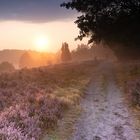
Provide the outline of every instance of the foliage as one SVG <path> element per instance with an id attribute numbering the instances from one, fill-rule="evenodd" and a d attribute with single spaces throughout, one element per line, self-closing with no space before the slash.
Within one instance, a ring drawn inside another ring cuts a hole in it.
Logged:
<path id="1" fill-rule="evenodd" d="M 26 103 L 20 104 L 15 106 L 11 106 L 11 107 L 6 109 L 1 113 L 0 120 L 0 136 L 3 138 L 11 140 L 13 139 L 22 140 L 30 140 L 34 139 L 38 140 L 39 139 L 41 134 L 42 134 L 42 129 L 45 128 L 50 128 L 54 126 L 59 118 L 61 117 L 62 111 L 62 106 L 63 102 L 62 102 L 56 98 L 52 98 L 43 96 L 39 99 L 35 98 L 30 99 L 30 95 L 29 95 L 25 98 L 28 98 L 29 101 Z"/>
<path id="2" fill-rule="evenodd" d="M 76 9 L 78 12 L 82 13 L 75 22 L 78 26 L 80 29 L 80 33 L 78 37 L 78 39 L 82 40 L 83 36 L 84 37 L 90 36 L 91 38 L 89 41 L 89 43 L 102 41 L 108 44 L 116 53 L 119 57 L 129 58 L 130 57 L 134 59 L 139 58 L 140 44 L 140 25 L 139 27 L 140 21 L 140 0 L 88 0 L 71 0 L 71 2 L 64 2 L 61 6 L 68 8 Z"/>
<path id="3" fill-rule="evenodd" d="M 97 44 L 99 45 L 94 45 L 88 46 L 90 45 L 80 44 L 82 45 L 78 45 L 76 49 L 71 52 L 72 56 L 72 59 L 77 61 L 78 59 L 78 61 L 83 60 L 97 60 L 95 59 L 101 60 L 105 59 L 112 60 L 116 60 L 116 58 L 114 54 L 110 48 L 104 46 Z"/>
<path id="4" fill-rule="evenodd" d="M 5 73 L 0 75 L 0 139 L 5 140 L 39 140 L 44 132 L 45 131 L 53 128 L 57 125 L 57 121 L 62 118 L 65 110 L 69 108 L 69 106 L 79 103 L 80 94 L 79 90 L 81 86 L 81 81 L 87 77 L 95 64 L 92 61 L 91 63 L 81 64 L 75 64 L 55 65 L 52 67 L 43 67 L 31 69 L 23 69 L 9 74 Z"/>
<path id="5" fill-rule="evenodd" d="M 93 57 L 94 53 L 95 52 L 90 51 L 92 50 L 86 45 L 83 44 L 79 45 L 78 45 L 76 49 L 72 51 L 72 58 L 75 60 L 82 60 L 91 59 Z"/>

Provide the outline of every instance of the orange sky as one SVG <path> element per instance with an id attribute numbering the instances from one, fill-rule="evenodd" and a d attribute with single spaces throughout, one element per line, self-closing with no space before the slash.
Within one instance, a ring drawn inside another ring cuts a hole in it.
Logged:
<path id="1" fill-rule="evenodd" d="M 69 43 L 70 49 L 76 48 L 77 44 L 83 43 L 79 41 L 76 41 L 75 43 L 74 38 L 77 37 L 79 29 L 77 27 L 74 23 L 74 20 L 67 20 L 69 19 L 61 21 L 56 21 L 45 23 L 35 23 L 37 24 L 26 22 L 16 21 L 12 21 L 0 22 L 0 50 L 5 49 L 23 49 L 30 50 L 28 49 L 35 50 L 39 50 L 36 45 L 35 43 L 39 37 L 44 36 L 47 38 L 48 42 L 46 46 L 45 51 L 54 52 L 58 51 L 61 47 L 62 42 L 66 41 L 67 42 Z M 82 42 L 86 43 L 88 42 L 85 40 Z"/>

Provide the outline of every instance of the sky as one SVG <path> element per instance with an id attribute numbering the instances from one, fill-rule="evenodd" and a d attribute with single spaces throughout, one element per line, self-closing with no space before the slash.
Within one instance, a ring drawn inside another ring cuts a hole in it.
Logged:
<path id="1" fill-rule="evenodd" d="M 77 37 L 79 30 L 74 22 L 75 21 L 78 14 L 76 11 L 68 10 L 59 6 L 65 0 L 0 0 L 0 49 L 25 49 L 30 50 L 28 49 L 41 51 L 42 50 L 38 47 L 44 47 L 44 46 L 42 46 L 44 41 L 45 46 L 44 51 L 47 51 L 54 52 L 58 51 L 61 47 L 62 42 L 68 42 L 71 49 L 75 48 L 78 44 L 83 43 L 79 41 L 75 43 L 74 38 Z M 87 40 L 85 40 L 84 43 L 87 43 Z"/>

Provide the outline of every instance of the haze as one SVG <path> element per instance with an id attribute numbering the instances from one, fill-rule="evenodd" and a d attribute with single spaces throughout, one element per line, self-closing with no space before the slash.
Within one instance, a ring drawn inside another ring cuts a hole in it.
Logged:
<path id="1" fill-rule="evenodd" d="M 19 1 L 15 0 L 11 1 L 6 0 L 6 1 L 2 0 L 0 3 L 0 40 L 1 44 L 0 45 L 0 49 L 14 49 L 31 50 L 55 52 L 59 50 L 62 46 L 62 42 L 68 42 L 70 46 L 70 49 L 76 47 L 79 42 L 75 42 L 74 39 L 78 34 L 78 30 L 75 24 L 74 25 L 74 20 L 78 14 L 74 11 L 70 12 L 60 7 L 60 5 L 63 1 L 62 0 L 54 1 L 47 1 L 43 0 L 38 2 L 37 0 L 23 1 L 19 0 Z M 35 42 L 42 36 L 45 36 L 49 43 L 45 46 L 41 46 L 45 48 L 39 50 L 39 46 L 36 46 Z"/>

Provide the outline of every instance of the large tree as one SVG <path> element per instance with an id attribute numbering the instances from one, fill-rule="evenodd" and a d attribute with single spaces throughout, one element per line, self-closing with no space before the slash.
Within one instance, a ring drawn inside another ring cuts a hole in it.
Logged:
<path id="1" fill-rule="evenodd" d="M 139 55 L 140 51 L 140 0 L 71 0 L 70 2 L 66 2 L 61 5 L 63 7 L 75 9 L 83 15 L 79 16 L 75 22 L 78 26 L 80 29 L 80 33 L 78 37 L 81 41 L 84 37 L 90 36 L 89 44 L 90 43 L 95 42 L 97 43 L 101 41 L 107 44 L 114 50 L 116 54 L 119 58 L 132 59 L 136 59 L 140 57 Z"/>

